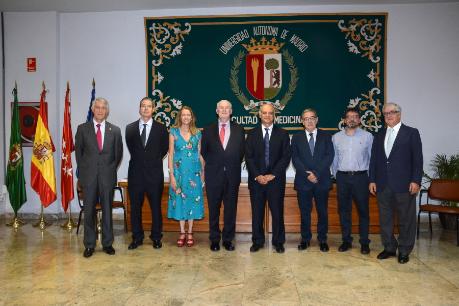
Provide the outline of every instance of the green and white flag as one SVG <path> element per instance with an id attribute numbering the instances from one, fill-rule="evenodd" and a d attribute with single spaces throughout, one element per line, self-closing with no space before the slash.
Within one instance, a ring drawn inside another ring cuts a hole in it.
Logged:
<path id="1" fill-rule="evenodd" d="M 21 142 L 21 132 L 19 118 L 19 110 L 17 94 L 17 84 L 15 84 L 15 88 L 13 90 L 14 101 L 13 106 L 13 112 L 11 122 L 11 130 L 10 141 L 9 156 L 7 170 L 6 183 L 9 194 L 10 203 L 16 215 L 21 206 L 27 201 L 25 183 L 23 161 L 23 154 Z"/>

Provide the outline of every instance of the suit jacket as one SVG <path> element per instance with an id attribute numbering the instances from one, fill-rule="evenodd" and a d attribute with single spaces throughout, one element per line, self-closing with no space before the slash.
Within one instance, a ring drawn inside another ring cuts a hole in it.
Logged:
<path id="1" fill-rule="evenodd" d="M 226 170 L 230 185 L 239 185 L 241 180 L 241 165 L 244 155 L 245 131 L 239 124 L 232 122 L 230 124 L 230 136 L 225 150 L 220 142 L 219 133 L 219 127 L 217 122 L 203 129 L 201 143 L 201 154 L 205 161 L 205 179 L 208 186 L 223 184 L 224 175 L 223 174 L 224 170 Z"/>
<path id="2" fill-rule="evenodd" d="M 419 132 L 417 129 L 402 124 L 396 137 L 388 159 L 385 153 L 384 144 L 386 129 L 382 130 L 374 137 L 370 162 L 369 174 L 370 182 L 376 184 L 378 193 L 383 191 L 388 185 L 393 192 L 409 192 L 409 183 L 414 182 L 420 185 L 423 171 L 423 163 L 422 144 Z"/>
<path id="3" fill-rule="evenodd" d="M 331 186 L 331 176 L 330 167 L 333 161 L 334 155 L 334 150 L 331 135 L 324 131 L 317 129 L 317 132 L 314 149 L 314 153 L 312 156 L 305 131 L 302 131 L 296 134 L 292 138 L 292 161 L 296 171 L 294 183 L 295 190 L 310 190 L 315 186 L 322 189 L 329 189 Z M 318 183 L 314 184 L 308 180 L 306 171 L 312 171 L 318 179 Z"/>
<path id="4" fill-rule="evenodd" d="M 263 186 L 254 180 L 259 175 L 273 174 L 276 178 L 269 184 L 277 184 L 281 188 L 285 188 L 286 174 L 286 170 L 290 162 L 291 156 L 290 140 L 287 131 L 275 125 L 273 127 L 269 143 L 269 165 L 265 165 L 264 150 L 264 143 L 261 125 L 258 125 L 248 132 L 245 147 L 245 158 L 249 176 L 248 181 L 249 189 Z"/>
<path id="5" fill-rule="evenodd" d="M 93 121 L 89 121 L 78 126 L 75 138 L 75 152 L 79 175 L 79 180 L 83 187 L 92 185 L 96 186 L 97 180 L 108 188 L 112 188 L 116 186 L 117 182 L 117 168 L 122 160 L 123 144 L 120 129 L 116 126 L 106 121 L 105 124 L 105 132 L 104 137 L 103 150 L 99 152 Z"/>
<path id="6" fill-rule="evenodd" d="M 145 148 L 143 146 L 139 129 L 139 119 L 126 126 L 125 140 L 131 157 L 129 162 L 128 175 L 129 186 L 138 185 L 147 185 L 164 182 L 163 165 L 163 159 L 167 153 L 169 144 L 169 138 L 167 130 L 164 125 L 153 120 L 151 128 Z"/>

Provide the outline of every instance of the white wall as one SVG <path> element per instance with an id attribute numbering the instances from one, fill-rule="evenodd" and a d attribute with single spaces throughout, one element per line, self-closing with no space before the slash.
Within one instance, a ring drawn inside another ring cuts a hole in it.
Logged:
<path id="1" fill-rule="evenodd" d="M 426 171 L 433 154 L 440 152 L 451 154 L 459 152 L 459 122 L 456 118 L 459 113 L 456 90 L 459 80 L 459 62 L 457 58 L 459 43 L 459 3 L 444 3 L 440 4 L 425 4 L 374 6 L 322 6 L 235 8 L 87 13 L 7 13 L 5 23 L 7 43 L 6 58 L 6 83 L 9 88 L 16 78 L 20 85 L 20 99 L 38 100 L 41 80 L 45 79 L 51 91 L 48 100 L 50 107 L 50 129 L 60 154 L 60 133 L 66 80 L 70 81 L 72 92 L 72 126 L 75 133 L 77 125 L 85 120 L 89 102 L 92 77 L 96 79 L 96 95 L 106 97 L 111 103 L 110 121 L 121 127 L 123 132 L 127 123 L 137 119 L 138 100 L 146 94 L 146 78 L 144 17 L 161 16 L 270 13 L 388 12 L 386 95 L 387 99 L 401 104 L 403 111 L 402 120 L 407 124 L 419 128 L 423 142 Z M 24 72 L 25 57 L 38 54 L 39 70 L 34 76 Z M 39 211 L 37 198 L 29 188 L 29 200 L 24 210 Z M 129 155 L 126 149 L 118 178 L 126 178 Z M 29 182 L 29 166 L 27 161 L 26 175 Z M 60 202 L 52 205 L 56 210 L 60 209 Z M 30 160 L 30 153 L 25 152 L 26 161 Z M 294 175 L 291 168 L 287 174 Z M 71 207 L 76 210 L 76 202 Z M 56 170 L 59 164 L 56 160 Z"/>

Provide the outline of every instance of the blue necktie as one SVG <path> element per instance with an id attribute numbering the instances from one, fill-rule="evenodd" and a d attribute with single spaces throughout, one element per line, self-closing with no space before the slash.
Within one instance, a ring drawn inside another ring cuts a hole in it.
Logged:
<path id="1" fill-rule="evenodd" d="M 310 139 L 309 137 L 309 142 L 308 142 L 311 153 L 312 157 L 314 153 L 314 147 L 315 145 L 314 140 L 313 133 L 309 133 Z"/>
<path id="2" fill-rule="evenodd" d="M 264 149 L 265 149 L 264 153 L 266 169 L 268 169 L 269 165 L 269 128 L 265 128 L 266 133 L 265 131 L 264 142 Z"/>
<path id="3" fill-rule="evenodd" d="M 147 124 L 143 124 L 143 129 L 141 135 L 141 139 L 143 147 L 145 148 L 146 144 L 146 132 Z"/>

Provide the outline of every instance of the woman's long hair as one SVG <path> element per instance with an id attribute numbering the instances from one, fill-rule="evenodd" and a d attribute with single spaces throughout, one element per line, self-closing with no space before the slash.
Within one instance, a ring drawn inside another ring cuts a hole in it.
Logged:
<path id="1" fill-rule="evenodd" d="M 183 106 L 179 111 L 176 117 L 175 123 L 173 127 L 176 128 L 180 128 L 182 125 L 181 115 L 184 110 L 188 110 L 191 114 L 191 120 L 189 126 L 191 135 L 196 135 L 198 131 L 198 130 L 196 126 L 196 118 L 193 111 L 192 110 L 189 106 Z"/>

